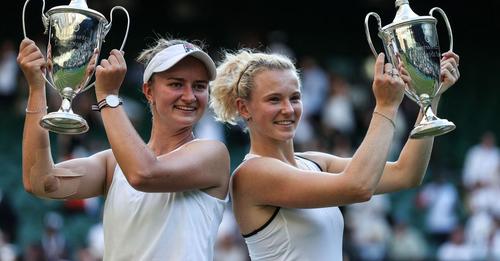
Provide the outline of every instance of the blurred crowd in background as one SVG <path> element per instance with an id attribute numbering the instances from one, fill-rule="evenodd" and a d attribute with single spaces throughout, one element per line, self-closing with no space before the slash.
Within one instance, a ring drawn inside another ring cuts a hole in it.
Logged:
<path id="1" fill-rule="evenodd" d="M 478 82 L 466 78 L 475 68 L 461 70 L 462 79 L 444 95 L 438 116 L 456 122 L 458 130 L 436 139 L 433 156 L 424 182 L 419 188 L 387 195 L 374 196 L 369 202 L 341 207 L 345 219 L 344 242 L 344 260 L 500 260 L 500 151 L 496 140 L 498 136 L 498 112 L 487 99 L 476 101 L 474 106 L 468 106 L 475 97 L 469 94 L 479 92 L 486 97 L 495 85 L 466 88 Z M 21 176 L 21 146 L 23 123 L 28 89 L 16 62 L 19 38 L 1 35 L 0 40 L 0 170 L 0 260 L 55 261 L 69 260 L 92 261 L 101 260 L 103 251 L 102 218 L 103 198 L 59 201 L 36 198 L 23 190 Z M 374 59 L 366 46 L 361 55 L 335 55 L 335 47 L 327 54 L 314 48 L 314 44 L 309 43 L 310 52 L 304 51 L 305 47 L 290 40 L 291 33 L 281 30 L 270 30 L 257 35 L 250 31 L 227 37 L 233 40 L 231 47 L 246 47 L 286 54 L 295 60 L 301 76 L 304 113 L 295 138 L 297 151 L 316 150 L 346 157 L 351 156 L 365 134 L 374 105 L 371 84 Z M 53 156 L 55 161 L 87 156 L 109 147 L 99 114 L 90 110 L 91 104 L 95 103 L 95 95 L 91 89 L 75 97 L 72 109 L 89 121 L 90 131 L 82 135 L 51 135 Z M 150 117 L 147 105 L 140 91 L 142 80 L 142 68 L 133 59 L 144 42 L 132 32 L 129 41 L 132 47 L 125 51 L 128 64 L 127 76 L 121 93 L 127 113 L 140 134 L 147 141 L 149 133 Z M 226 144 L 231 154 L 232 170 L 236 167 L 248 150 L 248 139 L 241 126 L 226 126 L 215 121 L 209 109 L 196 128 L 195 137 L 219 139 Z M 249 260 L 246 247 L 235 222 L 229 202 L 219 233 L 216 249 L 216 261 L 232 261 Z M 406 97 L 401 106 L 396 123 L 397 129 L 389 160 L 395 160 L 414 125 L 419 106 Z M 48 111 L 56 111 L 60 105 L 60 99 L 55 90 L 48 88 Z M 224 42 L 208 39 L 210 52 L 216 61 Z M 178 20 L 189 16 L 189 9 L 179 8 L 167 14 L 178 13 Z M 47 41 L 41 36 L 34 38 L 42 50 Z M 468 63 L 462 51 L 456 50 L 461 57 L 461 67 Z M 192 33 L 186 37 L 200 38 L 204 34 Z M 345 38 L 338 38 L 345 43 L 350 41 Z"/>

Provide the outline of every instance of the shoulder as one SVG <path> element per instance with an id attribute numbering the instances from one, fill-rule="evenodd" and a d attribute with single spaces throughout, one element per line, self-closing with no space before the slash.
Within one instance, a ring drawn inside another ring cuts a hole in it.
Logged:
<path id="1" fill-rule="evenodd" d="M 198 165 L 197 170 L 198 171 L 214 178 L 216 185 L 205 190 L 207 193 L 220 199 L 224 199 L 226 196 L 228 191 L 230 179 L 230 158 L 229 153 L 224 143 L 216 140 L 201 139 L 195 140 L 184 145 L 186 150 L 190 151 L 191 154 L 196 155 L 196 159 L 192 161 L 193 164 Z"/>
<path id="2" fill-rule="evenodd" d="M 227 148 L 225 144 L 220 141 L 216 140 L 202 139 L 197 139 L 183 145 L 180 149 L 183 149 L 191 151 L 198 151 L 196 152 L 201 153 L 210 152 L 206 154 L 206 156 L 213 157 L 229 157 L 229 153 Z"/>
<path id="3" fill-rule="evenodd" d="M 265 172 L 266 169 L 271 170 L 276 167 L 288 165 L 279 160 L 274 158 L 268 157 L 264 157 L 258 156 L 260 157 L 256 157 L 250 158 L 244 161 L 236 168 L 234 172 L 234 176 L 243 175 L 246 173 L 250 172 L 255 173 Z"/>
<path id="4" fill-rule="evenodd" d="M 243 187 L 247 187 L 260 186 L 259 184 L 270 182 L 274 179 L 275 181 L 278 180 L 280 175 L 286 173 L 289 169 L 293 167 L 277 159 L 269 157 L 255 157 L 247 160 L 243 162 L 235 169 L 231 178 L 232 188 Z"/>
<path id="5" fill-rule="evenodd" d="M 180 148 L 182 150 L 186 153 L 189 153 L 191 158 L 195 156 L 192 161 L 193 163 L 197 162 L 200 168 L 200 171 L 205 172 L 210 171 L 208 172 L 220 173 L 220 175 L 229 178 L 230 168 L 230 157 L 229 152 L 225 144 L 217 140 L 199 139 L 187 143 Z"/>

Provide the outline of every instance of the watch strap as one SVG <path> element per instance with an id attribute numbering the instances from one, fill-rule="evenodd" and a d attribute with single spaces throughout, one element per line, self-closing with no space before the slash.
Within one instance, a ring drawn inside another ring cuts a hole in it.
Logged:
<path id="1" fill-rule="evenodd" d="M 93 104 L 91 107 L 92 111 L 99 111 L 99 112 L 105 107 L 110 107 L 114 108 L 119 106 L 123 104 L 122 100 L 119 97 L 119 102 L 117 106 L 111 106 L 107 103 L 106 99 L 107 98 L 103 99 L 96 104 Z"/>

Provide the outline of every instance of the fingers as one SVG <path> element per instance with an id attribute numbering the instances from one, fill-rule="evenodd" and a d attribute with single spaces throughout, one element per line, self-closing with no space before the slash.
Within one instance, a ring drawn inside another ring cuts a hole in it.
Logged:
<path id="1" fill-rule="evenodd" d="M 110 59 L 112 55 L 117 61 L 118 61 L 120 65 L 126 65 L 126 62 L 124 58 L 124 52 L 122 51 L 116 50 L 118 49 L 113 49 L 110 54 Z"/>
<path id="2" fill-rule="evenodd" d="M 97 65 L 96 68 L 96 76 L 100 74 L 104 69 L 103 66 L 99 65 Z"/>
<path id="3" fill-rule="evenodd" d="M 456 64 L 458 67 L 460 59 L 459 55 L 458 55 L 452 51 L 449 51 L 442 54 L 442 61 L 450 59 L 452 59 L 456 61 Z"/>
<path id="4" fill-rule="evenodd" d="M 45 66 L 46 63 L 44 58 L 42 54 L 38 52 L 33 52 L 24 57 L 22 63 L 26 64 L 28 63 L 32 63 L 33 66 L 37 67 L 41 67 Z"/>
<path id="5" fill-rule="evenodd" d="M 452 74 L 450 75 L 457 79 L 460 77 L 460 73 L 458 67 L 458 65 L 454 59 L 448 59 L 441 63 L 441 69 L 442 73 L 447 73 Z"/>
<path id="6" fill-rule="evenodd" d="M 19 49 L 20 49 L 20 52 L 27 46 L 35 43 L 33 42 L 35 41 L 30 40 L 32 39 L 26 38 L 21 41 Z"/>
<path id="7" fill-rule="evenodd" d="M 39 49 L 34 42 L 28 39 L 26 39 L 21 42 L 20 49 L 18 56 L 18 62 L 19 62 L 34 53 L 39 53 L 39 56 L 43 58 L 43 56 Z"/>
<path id="8" fill-rule="evenodd" d="M 395 84 L 404 83 L 404 79 L 401 77 L 400 70 L 396 69 L 391 63 L 386 63 L 384 66 L 385 74 L 384 72 L 384 77 L 385 81 L 389 82 L 391 85 Z"/>
<path id="9" fill-rule="evenodd" d="M 112 68 L 110 67 L 119 68 L 125 68 L 126 70 L 126 62 L 121 52 L 115 49 L 113 50 L 112 50 L 108 59 L 102 59 L 100 64 L 102 67 L 103 68 Z"/>
<path id="10" fill-rule="evenodd" d="M 458 67 L 459 65 L 458 60 L 453 57 L 454 58 L 448 57 L 443 57 L 441 60 L 441 64 L 446 63 L 451 63 L 454 67 Z"/>
<path id="11" fill-rule="evenodd" d="M 449 51 L 442 54 L 441 64 L 441 68 L 442 74 L 451 74 L 447 76 L 452 76 L 452 77 L 457 79 L 460 77 L 460 73 L 458 69 L 460 57 L 455 53 L 453 51 Z"/>
<path id="12" fill-rule="evenodd" d="M 111 67 L 111 63 L 107 60 L 109 59 L 102 59 L 100 64 L 103 68 L 107 68 Z"/>
<path id="13" fill-rule="evenodd" d="M 375 77 L 382 77 L 382 76 L 384 72 L 384 61 L 385 57 L 384 53 L 380 53 L 377 57 L 375 64 L 375 68 L 374 73 L 375 73 Z"/>
<path id="14" fill-rule="evenodd" d="M 411 81 L 411 78 L 409 74 L 405 68 L 401 65 L 400 64 L 399 70 L 400 76 L 404 83 L 410 85 Z"/>
<path id="15" fill-rule="evenodd" d="M 393 68 L 392 64 L 388 63 L 387 62 L 384 66 L 384 70 L 385 74 L 390 75 L 388 76 L 392 76 L 393 72 Z"/>
<path id="16" fill-rule="evenodd" d="M 20 49 L 19 53 L 17 57 L 17 61 L 20 66 L 25 72 L 35 70 L 44 69 L 46 65 L 45 58 L 39 49 L 33 41 L 29 39 L 24 39 L 20 45 Z"/>

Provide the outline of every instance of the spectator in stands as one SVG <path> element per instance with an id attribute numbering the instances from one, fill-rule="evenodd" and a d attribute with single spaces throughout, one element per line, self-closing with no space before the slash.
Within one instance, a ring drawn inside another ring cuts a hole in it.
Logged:
<path id="1" fill-rule="evenodd" d="M 418 206 L 426 210 L 425 215 L 425 227 L 426 231 L 430 237 L 431 241 L 434 246 L 438 246 L 445 242 L 449 237 L 450 233 L 455 229 L 459 221 L 459 214 L 458 209 L 459 205 L 459 196 L 456 187 L 449 179 L 450 175 L 447 175 L 448 171 L 444 170 L 436 173 L 431 182 L 424 185 L 417 198 L 417 206 Z"/>
<path id="2" fill-rule="evenodd" d="M 398 221 L 394 227 L 394 232 L 391 239 L 389 247 L 388 259 L 397 261 L 398 260 L 403 261 L 414 260 L 412 261 L 421 260 L 426 260 L 428 256 L 428 246 L 426 242 L 424 237 L 419 230 L 407 223 L 403 221 Z"/>
<path id="3" fill-rule="evenodd" d="M 0 104 L 2 111 L 8 109 L 12 109 L 7 106 L 11 106 L 14 104 L 16 92 L 16 88 L 18 80 L 18 76 L 19 70 L 17 66 L 16 61 L 15 45 L 11 39 L 4 39 L 0 44 Z"/>
<path id="4" fill-rule="evenodd" d="M 487 131 L 482 134 L 480 143 L 475 145 L 468 150 L 465 158 L 463 170 L 463 184 L 470 192 L 478 187 L 492 186 L 496 187 L 500 186 L 500 151 L 496 144 L 496 138 L 494 133 L 490 131 Z"/>
<path id="5" fill-rule="evenodd" d="M 127 69 L 123 54 L 117 50 L 112 50 L 108 58 L 102 60 L 96 70 L 95 94 L 100 104 L 99 108 L 111 148 L 87 157 L 69 160 L 54 164 L 51 156 L 50 143 L 48 131 L 40 127 L 39 121 L 46 112 L 45 82 L 42 76 L 46 67 L 46 62 L 42 54 L 33 41 L 25 39 L 21 42 L 18 61 L 29 85 L 29 96 L 26 111 L 23 141 L 23 183 L 26 190 L 40 197 L 59 199 L 87 198 L 102 195 L 106 196 L 103 217 L 105 249 L 104 260 L 212 260 L 217 229 L 221 221 L 226 201 L 229 178 L 229 154 L 224 144 L 218 141 L 196 139 L 192 132 L 194 126 L 202 116 L 208 103 L 209 81 L 215 79 L 216 69 L 213 61 L 201 48 L 186 41 L 159 38 L 153 46 L 143 51 L 137 60 L 146 65 L 143 80 L 142 90 L 149 104 L 152 115 L 152 128 L 149 142 L 145 143 L 137 133 L 117 98 Z"/>
<path id="6" fill-rule="evenodd" d="M 338 206 L 369 200 L 374 193 L 386 193 L 419 185 L 427 168 L 434 138 L 408 141 L 397 162 L 386 162 L 395 129 L 394 119 L 404 94 L 404 81 L 410 81 L 403 68 L 397 70 L 388 63 L 384 64 L 384 54 L 379 55 L 375 64 L 373 87 L 376 103 L 371 123 L 364 140 L 352 158 L 341 158 L 334 155 L 317 152 L 294 153 L 293 138 L 302 113 L 300 80 L 294 65 L 288 57 L 278 54 L 258 53 L 247 50 L 241 50 L 235 53 L 227 53 L 225 59 L 218 67 L 218 76 L 213 83 L 211 105 L 220 121 L 236 124 L 237 120 L 242 119 L 246 122 L 251 142 L 250 151 L 232 176 L 231 189 L 233 208 L 237 222 L 247 244 L 250 256 L 254 260 L 342 260 L 343 218 Z M 458 78 L 458 56 L 451 52 L 443 54 L 441 73 L 443 84 L 441 91 L 447 90 Z M 439 102 L 440 92 L 436 96 L 433 102 L 434 109 Z"/>
<path id="7" fill-rule="evenodd" d="M 59 214 L 55 212 L 48 212 L 44 218 L 44 231 L 42 235 L 41 241 L 41 245 L 43 249 L 43 252 L 47 261 L 56 261 L 69 260 L 69 247 L 65 236 L 62 232 L 63 224 L 64 224 L 63 217 Z"/>
<path id="8" fill-rule="evenodd" d="M 436 258 L 440 261 L 471 261 L 478 260 L 474 258 L 474 251 L 473 247 L 467 244 L 464 237 L 464 231 L 463 226 L 459 225 L 453 231 L 450 235 L 449 240 L 443 243 L 438 249 Z"/>
<path id="9" fill-rule="evenodd" d="M 2 231 L 1 229 L 0 231 L 0 260 L 5 261 L 15 261 L 17 257 L 17 250 L 15 245 L 11 242 L 7 240 L 7 238 Z"/>

